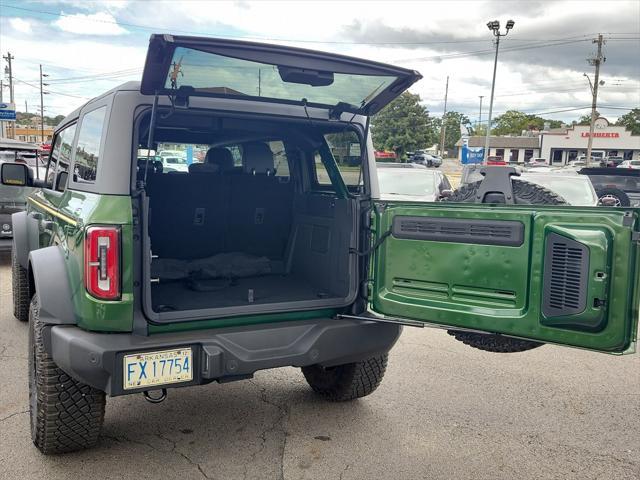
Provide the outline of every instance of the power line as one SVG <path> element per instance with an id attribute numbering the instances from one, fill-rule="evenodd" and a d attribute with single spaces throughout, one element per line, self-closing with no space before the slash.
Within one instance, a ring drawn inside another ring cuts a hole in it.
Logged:
<path id="1" fill-rule="evenodd" d="M 325 40 L 301 39 L 293 39 L 270 37 L 266 37 L 247 35 L 240 35 L 224 34 L 223 36 L 228 38 L 249 39 L 302 43 L 334 44 L 357 45 L 428 45 L 451 44 L 476 43 L 485 43 L 486 39 L 481 38 L 465 40 L 449 40 L 415 41 L 381 42 L 363 41 L 347 41 Z M 184 30 L 173 28 L 160 28 L 156 26 L 145 25 L 114 21 L 104 20 L 93 18 L 86 18 L 83 20 L 99 23 L 116 25 L 156 32 L 160 30 L 168 30 L 173 32 L 203 35 L 211 35 L 213 32 L 206 32 L 190 30 Z M 54 12 L 10 5 L 4 5 L 2 7 L 17 10 L 59 17 L 72 17 L 77 16 L 74 14 L 65 14 L 61 12 Z M 613 32 L 606 35 L 622 35 L 631 34 L 635 35 L 640 34 L 640 32 L 618 33 Z M 570 37 L 565 37 L 565 39 L 584 37 L 591 37 L 593 33 Z M 535 39 L 511 39 L 511 41 L 535 41 Z"/>

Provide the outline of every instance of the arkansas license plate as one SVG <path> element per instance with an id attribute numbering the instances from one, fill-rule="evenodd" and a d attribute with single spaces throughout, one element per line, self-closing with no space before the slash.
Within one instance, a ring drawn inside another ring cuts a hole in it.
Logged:
<path id="1" fill-rule="evenodd" d="M 192 348 L 181 348 L 179 349 L 124 355 L 123 388 L 128 389 L 151 387 L 190 381 L 193 379 Z"/>

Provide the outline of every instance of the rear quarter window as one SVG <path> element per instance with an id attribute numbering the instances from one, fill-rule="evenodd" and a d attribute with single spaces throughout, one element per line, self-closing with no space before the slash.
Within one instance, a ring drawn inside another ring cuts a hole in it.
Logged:
<path id="1" fill-rule="evenodd" d="M 106 105 L 85 114 L 81 121 L 75 153 L 75 159 L 73 175 L 73 181 L 79 183 L 94 183 L 96 179 L 98 163 L 100 158 L 100 149 L 106 111 Z"/>

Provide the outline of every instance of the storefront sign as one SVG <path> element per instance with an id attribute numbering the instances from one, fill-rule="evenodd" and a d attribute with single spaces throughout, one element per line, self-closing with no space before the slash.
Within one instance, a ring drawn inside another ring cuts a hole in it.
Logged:
<path id="1" fill-rule="evenodd" d="M 0 103 L 0 120 L 5 121 L 16 121 L 16 113 L 15 104 L 9 103 Z"/>
<path id="2" fill-rule="evenodd" d="M 593 137 L 596 138 L 619 138 L 620 134 L 616 132 L 594 132 Z M 587 132 L 582 132 L 581 135 L 583 137 L 589 137 L 591 133 Z"/>

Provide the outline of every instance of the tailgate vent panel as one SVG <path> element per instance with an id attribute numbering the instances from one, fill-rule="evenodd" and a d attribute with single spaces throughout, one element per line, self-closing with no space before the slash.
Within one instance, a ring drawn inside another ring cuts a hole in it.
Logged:
<path id="1" fill-rule="evenodd" d="M 583 244 L 555 233 L 550 233 L 546 240 L 544 268 L 542 313 L 546 318 L 574 315 L 583 312 L 586 308 L 586 303 L 588 284 L 589 258 L 589 249 Z"/>
<path id="2" fill-rule="evenodd" d="M 395 238 L 404 239 L 475 244 L 505 246 L 521 246 L 524 241 L 524 224 L 518 221 L 504 220 L 489 220 L 457 219 L 398 215 L 393 218 L 392 233 Z"/>

